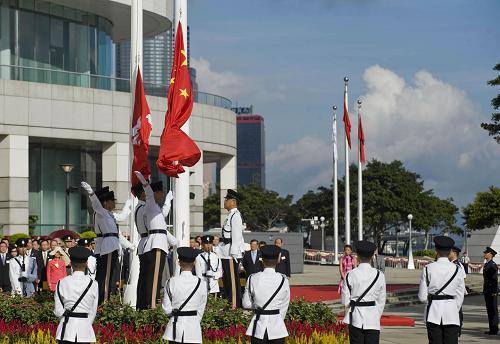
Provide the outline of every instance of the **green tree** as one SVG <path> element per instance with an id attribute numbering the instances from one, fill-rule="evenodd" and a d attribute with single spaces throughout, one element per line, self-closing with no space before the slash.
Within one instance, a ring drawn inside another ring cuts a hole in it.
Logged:
<path id="1" fill-rule="evenodd" d="M 207 230 L 213 228 L 221 227 L 220 220 L 221 215 L 220 196 L 220 191 L 218 190 L 217 192 L 209 196 L 205 199 L 203 204 L 204 222 L 204 228 Z"/>
<path id="2" fill-rule="evenodd" d="M 479 192 L 476 196 L 474 201 L 463 209 L 465 224 L 469 229 L 474 230 L 482 229 L 494 226 L 495 225 L 500 225 L 500 188 L 494 186 L 490 186 L 489 191 L 483 192 Z"/>
<path id="3" fill-rule="evenodd" d="M 292 209 L 291 205 L 293 197 L 292 195 L 288 195 L 285 197 L 281 197 L 277 192 L 264 189 L 257 185 L 251 185 L 247 186 L 239 186 L 238 191 L 244 198 L 239 207 L 243 216 L 243 220 L 247 225 L 248 228 L 253 231 L 264 231 L 268 230 L 280 222 L 285 222 L 285 219 L 290 216 Z"/>
<path id="4" fill-rule="evenodd" d="M 489 132 L 489 135 L 494 137 L 494 138 L 500 145 L 500 112 L 492 113 L 491 119 L 491 123 L 481 123 L 481 127 Z M 497 110 L 500 108 L 500 94 L 491 100 L 491 104 L 494 109 Z M 500 86 L 500 74 L 496 78 L 488 81 L 488 84 L 492 86 Z M 500 72 L 500 63 L 495 65 L 496 66 L 492 69 Z"/>

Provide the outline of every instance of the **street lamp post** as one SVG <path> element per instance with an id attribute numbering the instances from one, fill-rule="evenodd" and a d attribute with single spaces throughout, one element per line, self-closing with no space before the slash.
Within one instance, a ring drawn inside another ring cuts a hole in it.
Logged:
<path id="1" fill-rule="evenodd" d="M 325 249 L 325 237 L 324 233 L 325 227 L 325 217 L 323 216 L 320 217 L 321 225 L 320 223 L 321 231 L 321 250 L 324 251 Z"/>
<path id="2" fill-rule="evenodd" d="M 59 165 L 63 172 L 65 173 L 66 177 L 66 200 L 65 198 L 66 203 L 65 222 L 65 229 L 69 231 L 69 198 L 71 190 L 70 186 L 70 182 L 69 175 L 74 168 L 75 166 L 72 164 L 67 163 L 65 164 L 61 164 Z"/>
<path id="3" fill-rule="evenodd" d="M 399 258 L 399 248 L 398 250 L 399 242 L 399 234 L 400 230 L 398 229 L 396 229 L 396 257 Z"/>
<path id="4" fill-rule="evenodd" d="M 413 218 L 413 215 L 411 214 L 410 213 L 407 217 L 409 221 L 409 245 L 408 264 L 407 269 L 414 270 L 415 268 L 413 259 L 412 246 L 412 231 L 411 222 Z"/>

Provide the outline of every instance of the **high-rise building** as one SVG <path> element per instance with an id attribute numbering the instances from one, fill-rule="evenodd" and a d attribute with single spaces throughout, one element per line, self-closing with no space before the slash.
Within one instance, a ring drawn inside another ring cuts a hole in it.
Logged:
<path id="1" fill-rule="evenodd" d="M 248 107 L 243 107 L 231 108 L 237 115 L 237 181 L 238 185 L 246 185 L 255 184 L 265 188 L 265 136 L 264 119 L 261 115 L 253 114 L 253 106 Z"/>

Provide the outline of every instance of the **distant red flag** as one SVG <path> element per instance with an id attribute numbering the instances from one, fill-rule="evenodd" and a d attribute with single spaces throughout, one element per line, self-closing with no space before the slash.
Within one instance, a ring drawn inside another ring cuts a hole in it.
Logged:
<path id="1" fill-rule="evenodd" d="M 138 68 L 136 81 L 134 105 L 132 123 L 132 140 L 134 156 L 132 166 L 132 185 L 137 185 L 139 181 L 133 171 L 139 171 L 143 174 L 145 178 L 149 179 L 151 175 L 151 171 L 148 158 L 149 148 L 149 141 L 152 130 L 152 124 L 150 110 L 145 96 L 140 69 Z"/>
<path id="2" fill-rule="evenodd" d="M 359 149 L 360 159 L 361 163 L 365 163 L 365 141 L 363 129 L 362 124 L 361 114 L 359 117 L 358 128 Z"/>
<path id="3" fill-rule="evenodd" d="M 158 167 L 162 172 L 171 177 L 176 177 L 185 171 L 183 166 L 193 167 L 201 157 L 201 153 L 195 142 L 185 133 L 180 129 L 189 118 L 191 114 L 193 105 L 193 99 L 192 88 L 188 69 L 187 54 L 184 48 L 183 36 L 181 23 L 179 22 L 176 34 L 174 57 L 172 68 L 170 84 L 168 92 L 168 108 L 165 117 L 165 125 L 160 142 L 160 152 L 156 163 Z"/>
<path id="4" fill-rule="evenodd" d="M 344 112 L 343 119 L 345 126 L 345 130 L 346 136 L 348 143 L 349 148 L 351 148 L 351 125 L 349 117 L 348 108 L 348 102 L 347 85 L 345 86 L 344 99 Z"/>

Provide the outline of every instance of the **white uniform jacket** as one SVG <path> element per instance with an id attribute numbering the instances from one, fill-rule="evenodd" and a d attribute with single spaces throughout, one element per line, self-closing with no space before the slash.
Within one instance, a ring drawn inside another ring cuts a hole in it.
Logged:
<path id="1" fill-rule="evenodd" d="M 24 256 L 17 256 L 9 259 L 9 276 L 11 284 L 12 290 L 12 294 L 16 294 L 29 297 L 35 292 L 34 281 L 38 278 L 37 273 L 37 268 L 36 257 Z M 24 277 L 28 280 L 25 282 L 20 282 L 19 278 Z M 24 264 L 24 272 L 22 268 Z"/>
<path id="2" fill-rule="evenodd" d="M 167 253 L 168 253 L 169 245 L 173 246 L 177 246 L 177 239 L 167 231 L 167 226 L 162 209 L 156 202 L 154 198 L 154 193 L 150 185 L 148 184 L 143 186 L 146 196 L 146 200 L 144 208 L 144 213 L 145 213 L 147 229 L 149 232 L 157 230 L 165 231 L 165 233 L 161 233 L 149 234 L 143 248 L 143 253 L 146 253 L 154 249 L 160 249 Z"/>
<path id="3" fill-rule="evenodd" d="M 90 197 L 92 207 L 95 213 L 94 218 L 95 232 L 98 237 L 95 238 L 96 246 L 94 252 L 95 254 L 104 255 L 108 254 L 120 248 L 118 234 L 118 228 L 113 213 L 103 208 L 101 203 L 94 193 Z M 99 235 L 106 235 L 109 234 L 116 234 L 116 236 L 111 236 L 103 237 Z"/>
<path id="4" fill-rule="evenodd" d="M 95 257 L 93 256 L 89 256 L 87 262 L 87 268 L 88 276 L 95 280 L 96 275 L 97 261 Z"/>
<path id="5" fill-rule="evenodd" d="M 460 325 L 459 312 L 463 302 L 465 291 L 465 282 L 459 266 L 459 271 L 455 277 L 451 282 L 439 295 L 446 295 L 453 296 L 453 299 L 437 300 L 433 300 L 427 313 L 427 306 L 424 315 L 424 321 L 430 322 L 439 325 Z M 427 265 L 423 270 L 421 277 L 418 297 L 421 302 L 428 303 L 428 295 L 432 295 L 441 289 L 452 276 L 456 270 L 457 265 L 449 261 L 446 257 L 441 257 L 435 262 Z M 427 286 L 427 280 L 429 283 Z"/>
<path id="6" fill-rule="evenodd" d="M 253 327 L 257 326 L 255 330 L 255 338 L 262 339 L 267 331 L 269 341 L 270 340 L 287 337 L 288 333 L 284 322 L 290 301 L 290 289 L 289 282 L 285 275 L 278 273 L 272 268 L 265 268 L 264 271 L 253 274 L 250 276 L 246 284 L 245 291 L 242 302 L 244 308 L 251 309 L 256 309 L 265 305 L 278 288 L 284 277 L 284 281 L 282 287 L 274 298 L 264 310 L 279 310 L 279 314 L 261 315 L 259 321 L 255 323 L 256 315 L 254 315 L 247 330 L 246 334 L 251 336 L 253 331 Z"/>
<path id="7" fill-rule="evenodd" d="M 218 256 L 213 252 L 202 252 L 196 257 L 195 264 L 196 275 L 202 280 L 202 286 L 208 290 L 208 293 L 217 293 L 220 291 L 218 281 L 222 276 L 222 265 L 220 260 Z"/>
<path id="8" fill-rule="evenodd" d="M 147 220 L 145 212 L 145 202 L 140 200 L 139 201 L 135 209 L 134 221 L 136 225 L 137 231 L 140 237 L 140 239 L 137 248 L 137 254 L 141 256 L 144 252 L 144 248 L 148 237 L 148 227 Z"/>
<path id="9" fill-rule="evenodd" d="M 96 337 L 92 325 L 96 314 L 98 303 L 98 283 L 90 278 L 80 271 L 75 271 L 72 275 L 64 278 L 58 282 L 58 289 L 54 294 L 55 305 L 54 314 L 61 319 L 57 328 L 56 337 L 57 340 L 63 340 L 73 342 L 96 342 Z M 63 313 L 72 309 L 75 303 L 80 297 L 91 281 L 92 280 L 92 285 L 81 301 L 73 311 L 75 313 L 84 313 L 88 315 L 87 318 L 83 318 L 69 317 L 65 330 L 64 338 L 61 338 L 61 333 L 63 326 L 64 318 Z"/>
<path id="10" fill-rule="evenodd" d="M 243 231 L 244 229 L 241 214 L 236 208 L 232 208 L 225 220 L 222 229 L 222 234 L 218 248 L 218 254 L 221 259 L 242 258 L 242 255 L 245 249 L 244 245 Z M 231 239 L 231 243 L 224 243 L 224 239 Z"/>
<path id="11" fill-rule="evenodd" d="M 384 274 L 380 270 L 378 278 L 373 286 L 360 302 L 366 302 L 375 301 L 375 306 L 367 306 L 355 307 L 352 315 L 354 319 L 350 319 L 351 309 L 347 309 L 343 322 L 347 324 L 351 324 L 355 327 L 363 329 L 380 330 L 380 320 L 385 306 L 386 298 L 386 283 Z M 346 307 L 350 305 L 351 300 L 356 301 L 372 283 L 377 275 L 378 270 L 374 268 L 368 263 L 361 263 L 358 267 L 349 272 L 344 280 L 342 288 L 342 304 Z"/>
<path id="12" fill-rule="evenodd" d="M 180 311 L 196 311 L 196 316 L 179 316 L 176 325 L 176 331 L 175 340 L 173 331 L 174 327 L 174 317 L 172 313 L 174 309 L 179 309 L 180 307 L 191 294 L 200 280 L 198 277 L 192 275 L 192 271 L 182 271 L 179 276 L 175 276 L 168 280 L 165 286 L 164 300 L 162 306 L 165 313 L 171 316 L 166 328 L 163 338 L 170 341 L 193 343 L 202 343 L 202 335 L 200 322 L 203 316 L 207 300 L 207 291 L 201 283 L 194 295 Z"/>

